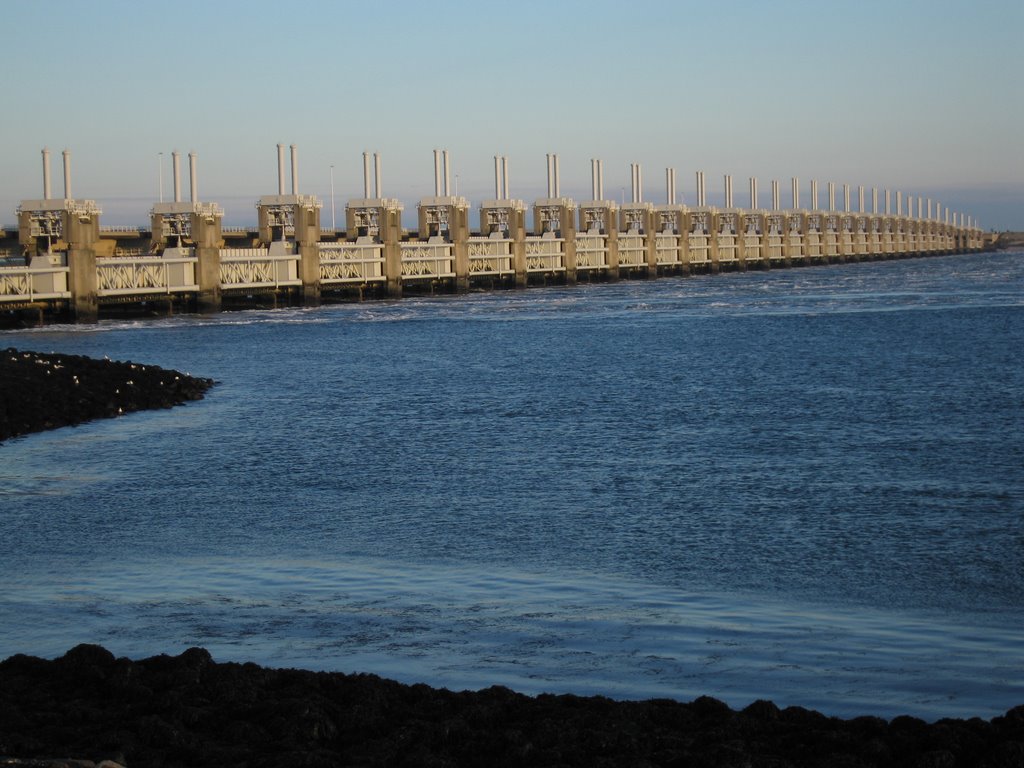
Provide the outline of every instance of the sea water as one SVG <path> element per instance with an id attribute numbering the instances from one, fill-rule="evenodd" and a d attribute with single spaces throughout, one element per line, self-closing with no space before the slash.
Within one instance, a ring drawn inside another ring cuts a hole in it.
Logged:
<path id="1" fill-rule="evenodd" d="M 0 657 L 23 652 L 52 658 L 85 641 L 134 658 L 204 646 L 218 659 L 379 675 L 457 689 L 504 685 L 519 691 L 690 699 L 706 693 L 741 707 L 760 697 L 840 715 L 993 716 L 1024 702 L 1024 255 L 1012 252 L 408 299 L 396 301 L 66 326 L 0 333 L 0 345 L 159 364 L 219 381 L 202 402 L 18 438 L 0 445 Z"/>

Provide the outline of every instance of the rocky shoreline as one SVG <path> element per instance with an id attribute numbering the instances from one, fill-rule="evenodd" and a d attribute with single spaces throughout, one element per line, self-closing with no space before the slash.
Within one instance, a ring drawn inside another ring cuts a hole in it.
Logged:
<path id="1" fill-rule="evenodd" d="M 0 351 L 0 442 L 20 435 L 77 424 L 96 419 L 114 417 L 136 411 L 171 407 L 188 401 L 201 399 L 214 382 L 157 366 L 72 355 L 39 353 L 8 348 Z"/>
<path id="2" fill-rule="evenodd" d="M 837 719 L 798 707 L 781 708 L 761 700 L 738 712 L 708 696 L 686 703 L 666 700 L 624 701 L 567 695 L 525 696 L 500 687 L 460 692 L 397 683 L 373 675 L 314 672 L 215 662 L 205 650 L 193 648 L 177 656 L 163 655 L 136 661 L 116 657 L 100 646 L 80 645 L 54 661 L 16 654 L 0 663 L 0 757 L 0 765 L 39 765 L 42 758 L 70 755 L 127 766 L 640 766 L 741 766 L 783 768 L 802 766 L 891 766 L 929 768 L 968 766 L 1003 768 L 1024 765 L 1024 705 L 990 721 L 950 719 L 929 723 L 910 717 Z"/>

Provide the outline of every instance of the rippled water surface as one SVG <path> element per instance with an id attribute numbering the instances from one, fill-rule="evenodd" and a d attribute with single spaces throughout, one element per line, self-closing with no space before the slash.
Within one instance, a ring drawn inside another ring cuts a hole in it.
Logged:
<path id="1" fill-rule="evenodd" d="M 0 654 L 59 655 L 78 642 L 98 642 L 132 657 L 204 645 L 218 658 L 378 674 L 458 688 L 503 684 L 521 691 L 600 693 L 622 698 L 714 695 L 738 707 L 762 697 L 843 715 L 993 716 L 1024 699 L 1024 254 L 1018 252 L 446 297 L 1 333 L 0 345 L 131 359 L 211 376 L 221 382 L 201 403 L 22 438 L 0 445 Z"/>

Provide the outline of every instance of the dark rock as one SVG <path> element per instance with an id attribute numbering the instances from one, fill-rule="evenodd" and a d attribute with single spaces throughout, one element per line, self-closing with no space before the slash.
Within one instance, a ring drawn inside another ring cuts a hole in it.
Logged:
<path id="1" fill-rule="evenodd" d="M 740 766 L 754 768 L 909 766 L 932 768 L 972 765 L 1024 768 L 1024 707 L 990 721 L 945 719 L 932 724 L 905 716 L 889 722 L 872 716 L 843 720 L 793 706 L 781 711 L 771 701 L 758 701 L 739 712 L 708 696 L 687 704 L 668 700 L 633 702 L 567 695 L 526 696 L 498 686 L 477 692 L 439 690 L 423 685 L 408 686 L 374 676 L 271 669 L 252 664 L 216 663 L 203 648 L 136 661 L 115 657 L 101 647 L 82 645 L 52 662 L 18 654 L 0 663 L 0 753 L 18 756 L 18 768 L 38 768 L 29 761 L 74 754 L 129 766 L 335 766 Z"/>
<path id="2" fill-rule="evenodd" d="M 8 348 L 0 352 L 0 441 L 19 435 L 76 424 L 100 418 L 111 418 L 135 411 L 171 407 L 188 401 L 201 399 L 214 382 L 155 366 L 95 359 L 77 355 L 45 354 Z"/>
<path id="3" fill-rule="evenodd" d="M 781 715 L 781 711 L 773 702 L 764 700 L 757 700 L 743 710 L 743 714 L 759 720 L 776 721 L 780 719 Z"/>

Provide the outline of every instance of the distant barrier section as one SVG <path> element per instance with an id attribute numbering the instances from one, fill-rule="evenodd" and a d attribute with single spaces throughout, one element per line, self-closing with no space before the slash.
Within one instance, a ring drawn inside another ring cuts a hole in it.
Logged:
<path id="1" fill-rule="evenodd" d="M 697 172 L 694 206 L 677 202 L 675 169 L 665 169 L 665 204 L 645 202 L 641 166 L 632 163 L 629 201 L 605 198 L 603 162 L 591 159 L 591 197 L 579 203 L 561 195 L 559 156 L 547 155 L 547 195 L 531 204 L 532 228 L 527 225 L 527 204 L 510 196 L 508 157 L 495 157 L 495 195 L 480 204 L 478 230 L 470 230 L 470 202 L 452 191 L 450 159 L 447 150 L 434 151 L 434 193 L 418 202 L 416 231 L 401 228 L 402 203 L 383 196 L 380 155 L 363 154 L 364 195 L 345 204 L 345 229 L 321 229 L 321 201 L 299 192 L 296 147 L 291 145 L 291 190 L 285 188 L 286 147 L 277 145 L 278 192 L 258 198 L 256 229 L 223 228 L 221 207 L 199 201 L 196 155 L 189 153 L 190 201 L 182 201 L 179 153 L 172 152 L 173 200 L 153 204 L 149 227 L 100 227 L 97 203 L 71 197 L 70 154 L 64 151 L 64 198 L 51 196 L 49 150 L 43 150 L 43 199 L 23 201 L 18 209 L 18 233 L 5 233 L 0 250 L 0 309 L 10 312 L 22 309 L 89 322 L 103 311 L 182 307 L 187 310 L 217 311 L 228 305 L 313 304 L 355 296 L 400 296 L 408 292 L 453 291 L 667 275 L 820 264 L 977 251 L 984 248 L 984 236 L 974 220 L 926 200 L 874 189 L 857 188 L 858 210 L 853 211 L 851 188 L 844 184 L 842 206 L 837 205 L 836 184 L 828 183 L 826 203 L 821 205 L 817 181 L 811 181 L 809 201 L 803 200 L 799 180 L 792 179 L 792 206 L 783 209 L 778 181 L 772 181 L 770 207 L 760 208 L 757 180 L 751 178 L 749 207 L 735 206 L 731 176 L 724 176 L 721 207 L 708 204 L 704 172 Z"/>

